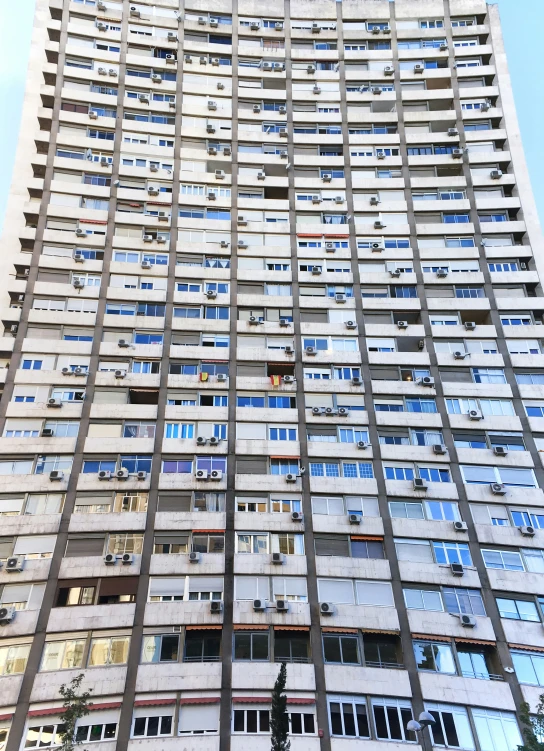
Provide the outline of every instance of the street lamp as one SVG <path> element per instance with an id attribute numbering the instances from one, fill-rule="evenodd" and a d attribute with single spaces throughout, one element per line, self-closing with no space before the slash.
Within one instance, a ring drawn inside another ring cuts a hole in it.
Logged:
<path id="1" fill-rule="evenodd" d="M 418 720 L 410 720 L 407 724 L 407 730 L 417 733 L 434 724 L 435 720 L 431 713 L 424 711 L 419 714 Z"/>

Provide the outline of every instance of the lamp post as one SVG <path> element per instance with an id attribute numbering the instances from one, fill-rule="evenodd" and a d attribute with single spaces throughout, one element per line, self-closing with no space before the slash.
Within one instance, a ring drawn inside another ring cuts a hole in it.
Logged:
<path id="1" fill-rule="evenodd" d="M 406 725 L 407 730 L 411 731 L 417 734 L 423 732 L 426 727 L 429 727 L 435 723 L 435 720 L 431 713 L 424 711 L 419 714 L 418 720 L 410 720 Z"/>

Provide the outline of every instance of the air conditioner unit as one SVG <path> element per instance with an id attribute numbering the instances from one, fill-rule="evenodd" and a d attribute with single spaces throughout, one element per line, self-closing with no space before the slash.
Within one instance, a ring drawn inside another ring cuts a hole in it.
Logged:
<path id="1" fill-rule="evenodd" d="M 155 186 L 148 186 L 147 191 L 149 195 L 158 196 L 160 192 L 158 188 Z"/>
<path id="2" fill-rule="evenodd" d="M 312 414 L 316 416 L 323 414 L 324 414 L 325 407 L 320 407 L 314 406 L 316 407 L 312 407 L 311 410 Z"/>
<path id="3" fill-rule="evenodd" d="M 280 137 L 282 137 L 287 138 L 288 134 L 288 132 L 287 128 L 280 128 L 278 132 Z"/>
<path id="4" fill-rule="evenodd" d="M 54 470 L 50 471 L 49 476 L 50 481 L 63 481 L 64 479 L 64 472 L 59 470 Z"/>
<path id="5" fill-rule="evenodd" d="M 258 325 L 262 323 L 256 316 L 250 316 L 248 319 L 248 323 L 251 325 Z"/>
<path id="6" fill-rule="evenodd" d="M 468 353 L 464 351 L 454 351 L 453 355 L 454 359 L 461 360 L 465 359 Z"/>
<path id="7" fill-rule="evenodd" d="M 305 349 L 306 354 L 308 355 L 312 355 L 312 356 L 317 354 L 317 351 L 315 347 L 311 346 L 307 346 Z"/>
<path id="8" fill-rule="evenodd" d="M 208 480 L 209 478 L 209 472 L 206 470 L 197 470 L 195 473 L 195 479 L 200 480 Z"/>
<path id="9" fill-rule="evenodd" d="M 209 25 L 213 28 L 217 28 L 219 24 L 219 22 L 217 18 L 213 17 L 211 19 L 210 17 Z"/>
<path id="10" fill-rule="evenodd" d="M 16 335 L 18 331 L 18 325 L 16 324 L 14 324 L 9 327 L 10 333 L 13 335 L 11 336 L 16 336 Z"/>
<path id="11" fill-rule="evenodd" d="M 11 557 L 7 558 L 5 568 L 6 573 L 11 573 L 22 572 L 24 567 L 25 560 L 25 556 L 19 556 L 15 557 Z"/>
<path id="12" fill-rule="evenodd" d="M 166 242 L 166 237 L 163 235 L 157 235 L 157 237 L 156 239 L 158 244 L 165 244 Z"/>
<path id="13" fill-rule="evenodd" d="M 41 432 L 41 437 L 53 437 L 54 433 L 53 429 L 48 428 L 44 428 Z"/>
<path id="14" fill-rule="evenodd" d="M 79 366 L 75 367 L 73 371 L 72 371 L 74 375 L 78 376 L 79 375 L 87 375 L 87 371 L 82 367 Z"/>
<path id="15" fill-rule="evenodd" d="M 218 446 L 221 441 L 221 439 L 215 436 L 211 436 L 209 439 L 209 445 L 212 446 Z M 213 478 L 211 479 L 217 479 L 215 478 L 211 477 Z"/>
<path id="16" fill-rule="evenodd" d="M 337 414 L 344 417 L 349 416 L 349 408 L 345 407 L 339 407 L 337 411 Z"/>
<path id="17" fill-rule="evenodd" d="M 274 62 L 273 65 L 273 71 L 276 72 L 282 72 L 285 68 L 285 64 L 280 62 Z"/>
<path id="18" fill-rule="evenodd" d="M 344 293 L 336 293 L 335 296 L 335 302 L 338 303 L 345 303 L 346 301 L 346 294 Z"/>
<path id="19" fill-rule="evenodd" d="M 384 229 L 386 225 L 380 220 L 376 220 L 374 223 L 374 229 Z"/>
<path id="20" fill-rule="evenodd" d="M 483 419 L 483 415 L 480 409 L 470 409 L 468 413 L 469 419 L 474 421 L 478 421 Z"/>
<path id="21" fill-rule="evenodd" d="M 128 480 L 129 474 L 128 470 L 125 468 L 121 468 L 115 472 L 115 479 L 120 480 Z"/>
<path id="22" fill-rule="evenodd" d="M 288 612 L 289 608 L 289 603 L 288 601 L 283 599 L 278 599 L 280 600 L 276 600 L 275 604 L 277 612 Z"/>
<path id="23" fill-rule="evenodd" d="M 295 483 L 297 479 L 297 477 L 296 475 L 292 473 L 289 473 L 285 475 L 286 482 L 291 483 Z"/>
<path id="24" fill-rule="evenodd" d="M 308 64 L 307 67 L 307 73 L 312 74 L 316 73 L 316 69 L 315 65 L 312 64 Z"/>
<path id="25" fill-rule="evenodd" d="M 453 527 L 455 531 L 460 532 L 464 532 L 468 531 L 468 526 L 466 522 L 460 521 L 454 521 L 453 523 Z"/>
<path id="26" fill-rule="evenodd" d="M 148 104 L 150 103 L 150 99 L 148 95 L 144 94 L 140 94 L 138 97 L 139 101 L 142 103 Z"/>
<path id="27" fill-rule="evenodd" d="M 136 479 L 140 481 L 146 480 L 148 472 L 146 471 L 141 470 L 136 473 Z"/>
<path id="28" fill-rule="evenodd" d="M 373 86 L 372 88 L 371 86 L 371 93 L 375 95 L 379 95 L 383 92 L 382 91 L 381 87 L 377 86 Z"/>
<path id="29" fill-rule="evenodd" d="M 282 115 L 285 115 L 287 111 L 286 107 L 282 105 L 280 105 L 278 109 L 278 113 Z"/>
<path id="30" fill-rule="evenodd" d="M 449 272 L 447 268 L 443 267 L 442 267 L 438 269 L 436 273 L 437 277 L 442 278 L 446 277 L 447 276 Z"/>
<path id="31" fill-rule="evenodd" d="M 491 179 L 499 179 L 501 178 L 503 174 L 501 170 L 499 169 L 495 169 L 491 170 L 490 175 Z"/>
<path id="32" fill-rule="evenodd" d="M 86 237 L 86 233 L 87 234 L 82 228 L 77 228 L 75 231 L 76 236 L 81 237 Z"/>
<path id="33" fill-rule="evenodd" d="M 475 330 L 476 326 L 476 323 L 474 322 L 465 322 L 465 324 L 464 325 L 466 330 L 470 331 Z"/>
<path id="34" fill-rule="evenodd" d="M 220 63 L 220 62 L 219 58 L 212 58 L 211 61 L 212 66 L 218 67 Z"/>
<path id="35" fill-rule="evenodd" d="M 331 407 L 326 407 L 323 413 L 328 416 L 334 416 L 338 414 L 338 411 L 335 409 Z"/>
<path id="36" fill-rule="evenodd" d="M 358 449 L 362 450 L 366 450 L 368 447 L 368 446 L 367 442 L 363 441 L 358 441 L 356 445 Z"/>
<path id="37" fill-rule="evenodd" d="M 178 40 L 177 34 L 173 32 L 169 31 L 167 35 L 167 39 L 172 42 L 175 41 L 177 42 Z"/>
<path id="38" fill-rule="evenodd" d="M 52 408 L 58 408 L 62 407 L 62 403 L 61 399 L 57 398 L 49 398 L 47 401 L 47 407 Z"/>
<path id="39" fill-rule="evenodd" d="M 144 269 L 151 269 L 152 267 L 151 261 L 144 259 L 141 262 L 141 268 Z"/>
<path id="40" fill-rule="evenodd" d="M 434 377 L 429 376 L 425 376 L 420 379 L 421 386 L 422 385 L 428 387 L 434 387 L 435 383 L 435 381 Z"/>
<path id="41" fill-rule="evenodd" d="M 2 606 L 0 609 L 0 625 L 6 625 L 11 622 L 15 618 L 16 610 L 14 606 Z"/>
<path id="42" fill-rule="evenodd" d="M 253 104 L 253 112 L 256 113 L 260 113 L 261 111 L 261 107 L 259 104 L 255 104 L 254 106 Z"/>
<path id="43" fill-rule="evenodd" d="M 320 25 L 316 22 L 313 22 L 311 28 L 312 33 L 320 33 L 321 29 Z"/>
<path id="44" fill-rule="evenodd" d="M 196 438 L 196 442 L 198 446 L 203 446 L 207 444 L 207 438 L 203 436 L 199 436 Z"/>
<path id="45" fill-rule="evenodd" d="M 370 30 L 372 34 L 379 34 L 380 32 L 380 28 L 377 26 L 372 26 Z"/>
<path id="46" fill-rule="evenodd" d="M 223 472 L 219 470 L 211 470 L 210 475 L 210 479 L 214 481 L 221 481 L 223 478 Z"/>
<path id="47" fill-rule="evenodd" d="M 351 380 L 353 385 L 360 386 L 363 384 L 362 378 L 358 376 L 354 376 Z"/>
<path id="48" fill-rule="evenodd" d="M 222 612 L 223 608 L 223 602 L 219 600 L 213 600 L 211 601 L 210 602 L 210 612 L 213 614 L 218 614 Z"/>
<path id="49" fill-rule="evenodd" d="M 495 455 L 503 457 L 507 455 L 508 451 L 507 450 L 504 446 L 493 446 L 493 451 Z"/>
<path id="50" fill-rule="evenodd" d="M 389 271 L 391 277 L 400 277 L 402 270 L 398 268 L 394 268 Z"/>
<path id="51" fill-rule="evenodd" d="M 225 240 L 221 240 L 220 245 L 221 248 L 228 248 L 229 246 L 229 242 Z"/>
<path id="52" fill-rule="evenodd" d="M 448 136 L 455 136 L 459 135 L 459 132 L 457 128 L 453 127 L 452 128 L 448 128 L 447 132 Z"/>
<path id="53" fill-rule="evenodd" d="M 99 75 L 107 75 L 107 71 L 106 69 L 102 67 L 98 67 L 97 71 Z"/>
<path id="54" fill-rule="evenodd" d="M 383 251 L 385 248 L 383 241 L 374 241 L 370 243 L 370 248 L 372 252 Z"/>
<path id="55" fill-rule="evenodd" d="M 250 29 L 253 30 L 259 30 L 260 26 L 260 23 L 256 22 L 251 22 L 250 25 Z"/>
<path id="56" fill-rule="evenodd" d="M 217 296 L 217 291 L 213 290 L 207 290 L 205 293 L 205 294 L 208 299 L 215 299 Z"/>
<path id="57" fill-rule="evenodd" d="M 312 90 L 314 94 L 318 95 L 321 94 L 321 87 L 319 87 L 316 83 L 313 88 Z"/>
<path id="58" fill-rule="evenodd" d="M 505 485 L 500 483 L 491 483 L 490 486 L 491 492 L 495 495 L 505 495 L 507 494 L 507 490 Z"/>
<path id="59" fill-rule="evenodd" d="M 313 266 L 311 271 L 312 275 L 321 275 L 322 271 L 322 267 L 320 266 Z"/>
<path id="60" fill-rule="evenodd" d="M 295 382 L 295 377 L 291 375 L 286 375 L 282 377 L 283 382 L 287 384 L 290 384 Z"/>
<path id="61" fill-rule="evenodd" d="M 279 321 L 280 328 L 281 327 L 289 327 L 291 326 L 291 322 L 288 320 L 284 318 L 280 318 Z"/>
<path id="62" fill-rule="evenodd" d="M 460 614 L 460 622 L 463 627 L 472 628 L 476 626 L 477 622 L 475 617 L 471 615 L 465 614 Z"/>
<path id="63" fill-rule="evenodd" d="M 73 374 L 73 371 L 68 367 L 64 367 L 61 371 L 63 375 L 67 376 Z"/>
<path id="64" fill-rule="evenodd" d="M 332 178 L 332 174 L 330 173 L 324 173 L 322 176 L 322 181 L 325 182 L 331 182 Z"/>
<path id="65" fill-rule="evenodd" d="M 336 249 L 335 246 L 334 242 L 325 242 L 325 250 L 328 252 L 335 252 Z"/>
<path id="66" fill-rule="evenodd" d="M 226 156 L 230 156 L 232 152 L 231 153 L 231 148 L 229 145 L 225 145 L 223 148 L 223 155 Z"/>
<path id="67" fill-rule="evenodd" d="M 450 568 L 452 575 L 457 576 L 463 576 L 464 574 L 464 567 L 462 564 L 458 563 L 450 563 Z"/>
<path id="68" fill-rule="evenodd" d="M 521 535 L 531 537 L 535 536 L 536 531 L 534 527 L 532 526 L 520 526 L 519 528 Z"/>
<path id="69" fill-rule="evenodd" d="M 294 352 L 293 346 L 287 345 L 284 349 L 285 354 L 290 355 L 292 355 Z"/>
<path id="70" fill-rule="evenodd" d="M 97 29 L 101 31 L 107 31 L 108 27 L 108 25 L 107 24 L 103 22 L 97 21 L 96 24 Z"/>
<path id="71" fill-rule="evenodd" d="M 237 220 L 237 224 L 240 226 L 247 226 L 247 219 L 245 219 L 243 215 L 238 215 Z"/>
<path id="72" fill-rule="evenodd" d="M 261 599 L 256 599 L 254 600 L 253 601 L 253 610 L 257 612 L 266 610 L 266 601 Z"/>
<path id="73" fill-rule="evenodd" d="M 119 339 L 118 342 L 118 347 L 123 348 L 127 348 L 130 346 L 130 342 L 124 339 Z"/>
<path id="74" fill-rule="evenodd" d="M 151 81 L 155 83 L 161 83 L 162 81 L 162 76 L 158 74 L 152 74 L 151 77 Z"/>
<path id="75" fill-rule="evenodd" d="M 385 24 L 382 29 L 382 33 L 387 34 L 389 34 L 391 31 L 390 26 L 387 24 Z"/>
<path id="76" fill-rule="evenodd" d="M 209 146 L 207 150 L 208 155 L 213 155 L 213 156 L 217 155 L 217 148 L 213 146 Z M 211 126 L 208 126 L 208 132 L 215 132 L 215 129 L 214 129 L 210 131 L 209 128 Z"/>
<path id="77" fill-rule="evenodd" d="M 271 62 L 269 62 L 263 61 L 261 65 L 262 70 L 265 71 L 271 71 L 273 68 L 273 66 Z"/>
<path id="78" fill-rule="evenodd" d="M 447 449 L 445 445 L 443 444 L 434 444 L 433 447 L 433 453 L 439 455 L 443 455 L 447 453 Z"/>
<path id="79" fill-rule="evenodd" d="M 108 553 L 103 556 L 103 562 L 107 565 L 115 565 L 117 561 L 117 559 L 116 555 L 112 553 Z"/>
<path id="80" fill-rule="evenodd" d="M 414 478 L 413 481 L 413 489 L 416 490 L 426 490 L 428 489 L 428 485 L 426 481 L 424 479 L 420 478 Z"/>
<path id="81" fill-rule="evenodd" d="M 227 375 L 221 373 L 216 376 L 218 382 L 226 382 L 227 380 Z"/>
<path id="82" fill-rule="evenodd" d="M 166 63 L 168 64 L 172 64 L 176 62 L 176 58 L 175 55 L 171 54 L 167 54 L 165 57 Z"/>
<path id="83" fill-rule="evenodd" d="M 241 249 L 247 249 L 248 245 L 247 244 L 244 240 L 240 239 L 238 242 L 237 247 Z"/>
<path id="84" fill-rule="evenodd" d="M 265 180 L 266 176 L 266 173 L 263 171 L 258 171 L 257 174 L 257 179 L 261 180 Z"/>
<path id="85" fill-rule="evenodd" d="M 442 43 L 439 48 L 441 52 L 442 51 L 446 51 L 448 49 L 448 45 L 446 43 Z"/>
<path id="86" fill-rule="evenodd" d="M 196 551 L 191 551 L 188 556 L 189 560 L 189 562 L 193 563 L 197 563 L 200 562 L 201 558 L 200 553 Z"/>
<path id="87" fill-rule="evenodd" d="M 134 561 L 134 555 L 131 553 L 123 553 L 121 557 L 121 563 L 124 565 L 131 565 Z"/>
<path id="88" fill-rule="evenodd" d="M 73 260 L 77 262 L 83 262 L 85 261 L 85 257 L 83 253 L 79 251 L 75 251 L 73 255 Z"/>
<path id="89" fill-rule="evenodd" d="M 217 195 L 215 191 L 208 191 L 207 196 L 208 200 L 216 200 Z"/>
<path id="90" fill-rule="evenodd" d="M 274 26 L 274 29 L 277 31 L 282 31 L 283 29 L 283 24 L 280 22 L 276 22 Z"/>
<path id="91" fill-rule="evenodd" d="M 345 322 L 345 325 L 347 329 L 355 329 L 357 328 L 357 324 L 356 321 L 352 320 L 349 320 Z"/>
<path id="92" fill-rule="evenodd" d="M 332 615 L 335 611 L 335 607 L 333 603 L 327 602 L 321 602 L 319 608 L 320 606 L 320 614 L 323 615 Z"/>
<path id="93" fill-rule="evenodd" d="M 101 11 L 105 11 L 107 8 L 106 4 L 101 0 L 98 0 L 97 5 L 97 9 Z"/>
<path id="94" fill-rule="evenodd" d="M 378 205 L 380 202 L 379 197 L 375 195 L 371 195 L 369 201 L 371 206 L 372 205 Z"/>
<path id="95" fill-rule="evenodd" d="M 384 67 L 384 74 L 387 75 L 393 75 L 394 73 L 394 67 L 389 65 Z"/>
<path id="96" fill-rule="evenodd" d="M 452 157 L 457 159 L 462 158 L 463 154 L 463 149 L 457 148 L 456 148 L 452 150 Z"/>
<path id="97" fill-rule="evenodd" d="M 280 565 L 284 563 L 284 554 L 279 552 L 275 552 L 271 554 L 271 561 L 273 564 Z"/>
<path id="98" fill-rule="evenodd" d="M 204 56 L 201 56 L 199 59 L 200 64 L 202 65 L 206 65 L 208 62 L 208 58 Z"/>
<path id="99" fill-rule="evenodd" d="M 301 512 L 295 511 L 291 513 L 291 520 L 294 522 L 302 522 L 303 520 L 303 515 Z"/>
<path id="100" fill-rule="evenodd" d="M 102 470 L 98 472 L 98 479 L 102 481 L 106 481 L 111 479 L 112 475 L 112 472 L 108 470 Z"/>

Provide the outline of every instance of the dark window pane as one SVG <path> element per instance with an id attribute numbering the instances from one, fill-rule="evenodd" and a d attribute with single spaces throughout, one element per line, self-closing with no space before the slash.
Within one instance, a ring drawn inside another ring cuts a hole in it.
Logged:
<path id="1" fill-rule="evenodd" d="M 357 637 L 341 637 L 342 657 L 342 661 L 346 663 L 359 664 L 358 647 L 358 641 Z"/>
<path id="2" fill-rule="evenodd" d="M 234 731 L 239 732 L 244 732 L 244 710 L 234 710 Z"/>
<path id="3" fill-rule="evenodd" d="M 326 662 L 334 662 L 339 663 L 341 662 L 340 639 L 338 636 L 323 636 L 324 653 Z"/>
<path id="4" fill-rule="evenodd" d="M 135 720 L 134 727 L 134 736 L 144 736 L 145 732 L 145 718 L 138 718 Z"/>
<path id="5" fill-rule="evenodd" d="M 158 717 L 151 717 L 148 719 L 147 736 L 149 737 L 158 735 L 159 726 L 159 722 L 160 718 Z"/>
<path id="6" fill-rule="evenodd" d="M 160 661 L 177 661 L 178 655 L 179 637 L 176 635 L 166 635 L 162 637 L 160 657 Z"/>
<path id="7" fill-rule="evenodd" d="M 355 722 L 352 705 L 344 703 L 343 706 L 343 710 L 345 730 L 345 735 L 352 736 L 356 736 Z"/>
<path id="8" fill-rule="evenodd" d="M 388 732 L 387 725 L 385 717 L 385 708 L 381 706 L 374 706 L 373 711 L 377 737 L 381 739 L 388 739 Z"/>
<path id="9" fill-rule="evenodd" d="M 269 732 L 270 727 L 269 716 L 269 710 L 259 710 L 260 732 Z"/>
<path id="10" fill-rule="evenodd" d="M 388 707 L 386 708 L 390 731 L 390 735 L 391 739 L 402 740 L 402 731 L 400 723 L 399 713 L 396 707 Z"/>
<path id="11" fill-rule="evenodd" d="M 358 733 L 360 737 L 369 737 L 370 735 L 368 719 L 367 713 L 366 706 L 362 704 L 356 704 L 356 711 L 358 727 Z"/>
<path id="12" fill-rule="evenodd" d="M 162 718 L 161 729 L 161 734 L 169 734 L 171 733 L 172 725 L 172 717 L 170 716 L 163 716 Z"/>
<path id="13" fill-rule="evenodd" d="M 330 709 L 331 731 L 333 735 L 343 735 L 341 716 L 339 703 L 330 703 Z"/>
<path id="14" fill-rule="evenodd" d="M 291 713 L 291 734 L 302 734 L 302 715 L 299 713 Z"/>
<path id="15" fill-rule="evenodd" d="M 253 634 L 253 660 L 269 660 L 268 641 L 268 634 Z"/>
<path id="16" fill-rule="evenodd" d="M 247 733 L 253 733 L 257 732 L 257 710 L 247 710 L 246 714 L 247 720 Z"/>
<path id="17" fill-rule="evenodd" d="M 237 660 L 251 660 L 251 634 L 235 634 L 235 653 L 234 658 Z"/>

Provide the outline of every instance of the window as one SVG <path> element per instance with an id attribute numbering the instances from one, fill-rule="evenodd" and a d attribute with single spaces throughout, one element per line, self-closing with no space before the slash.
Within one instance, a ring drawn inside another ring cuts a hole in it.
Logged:
<path id="1" fill-rule="evenodd" d="M 121 637 L 109 637 L 92 639 L 88 661 L 89 666 L 117 665 L 126 664 L 128 657 L 128 652 L 130 640 L 129 636 Z"/>
<path id="2" fill-rule="evenodd" d="M 502 751 L 515 751 L 523 743 L 515 716 L 513 713 L 494 710 L 477 708 L 472 710 L 472 714 L 480 746 L 481 751 L 497 751 L 498 748 Z"/>
<path id="3" fill-rule="evenodd" d="M 411 705 L 409 701 L 389 698 L 373 698 L 371 701 L 377 739 L 382 740 L 415 741 L 415 735 L 406 729 L 407 723 L 413 719 Z"/>
<path id="4" fill-rule="evenodd" d="M 370 738 L 370 729 L 366 702 L 363 697 L 338 696 L 331 696 L 328 700 L 330 725 L 330 731 L 333 736 L 340 736 L 366 738 Z"/>
<path id="5" fill-rule="evenodd" d="M 438 672 L 455 675 L 456 669 L 451 645 L 443 642 L 421 641 L 414 641 L 413 646 L 418 670 Z"/>
<path id="6" fill-rule="evenodd" d="M 232 727 L 233 733 L 270 733 L 270 714 L 268 709 L 259 709 L 245 708 L 243 709 L 234 709 L 233 714 L 233 723 Z"/>
<path id="7" fill-rule="evenodd" d="M 150 663 L 177 662 L 179 654 L 179 635 L 175 634 L 163 634 L 161 635 L 144 635 L 142 647 L 142 655 L 141 659 L 142 663 Z"/>
<path id="8" fill-rule="evenodd" d="M 27 731 L 27 734 L 25 739 L 24 748 L 39 748 L 59 746 L 62 745 L 61 735 L 65 730 L 65 726 L 61 724 L 57 723 L 40 726 L 30 726 Z"/>
<path id="9" fill-rule="evenodd" d="M 0 675 L 2 676 L 19 674 L 24 673 L 30 649 L 30 644 L 23 645 L 11 645 L 0 648 Z"/>
<path id="10" fill-rule="evenodd" d="M 134 719 L 133 723 L 132 738 L 144 737 L 172 736 L 172 715 L 163 715 L 161 716 L 156 716 L 138 717 Z"/>
<path id="11" fill-rule="evenodd" d="M 430 726 L 431 737 L 433 741 L 432 745 L 471 750 L 475 748 L 466 708 L 460 706 L 434 703 L 426 703 L 425 708 L 435 719 L 435 723 Z"/>
<path id="12" fill-rule="evenodd" d="M 83 743 L 95 741 L 103 741 L 115 739 L 117 728 L 117 723 L 107 723 L 87 725 L 78 725 L 76 729 L 76 743 Z"/>
<path id="13" fill-rule="evenodd" d="M 234 660 L 257 661 L 269 661 L 269 637 L 268 630 L 265 631 L 249 632 L 244 632 L 238 631 L 234 633 Z"/>
<path id="14" fill-rule="evenodd" d="M 74 639 L 74 640 L 46 642 L 44 648 L 40 670 L 43 671 L 78 668 L 82 666 L 86 639 Z"/>
<path id="15" fill-rule="evenodd" d="M 528 601 L 497 597 L 496 600 L 501 618 L 520 620 L 535 622 L 539 622 L 540 618 L 534 601 Z"/>
<path id="16" fill-rule="evenodd" d="M 326 663 L 344 664 L 357 665 L 361 664 L 359 645 L 359 640 L 357 634 L 322 634 L 324 658 Z"/>

